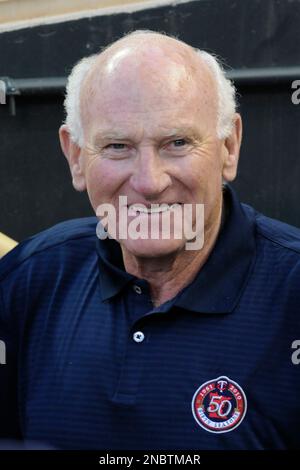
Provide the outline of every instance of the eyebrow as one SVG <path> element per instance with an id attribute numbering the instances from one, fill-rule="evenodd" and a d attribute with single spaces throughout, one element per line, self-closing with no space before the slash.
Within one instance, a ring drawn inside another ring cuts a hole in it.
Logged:
<path id="1" fill-rule="evenodd" d="M 94 144 L 100 143 L 105 140 L 126 140 L 128 139 L 128 135 L 126 133 L 110 131 L 98 131 L 97 135 L 93 138 Z"/>
<path id="2" fill-rule="evenodd" d="M 106 140 L 131 140 L 133 136 L 129 136 L 127 133 L 120 131 L 119 132 L 115 131 L 111 131 L 99 130 L 94 138 L 94 144 L 96 145 Z M 179 127 L 177 128 L 173 128 L 166 132 L 164 132 L 157 138 L 161 139 L 174 137 L 183 136 L 195 137 L 196 133 L 195 130 L 190 127 Z"/>
<path id="3" fill-rule="evenodd" d="M 179 135 L 183 135 L 194 136 L 195 134 L 195 130 L 190 127 L 180 127 L 178 128 L 172 128 L 168 133 L 167 131 L 164 135 L 164 137 L 175 137 Z"/>

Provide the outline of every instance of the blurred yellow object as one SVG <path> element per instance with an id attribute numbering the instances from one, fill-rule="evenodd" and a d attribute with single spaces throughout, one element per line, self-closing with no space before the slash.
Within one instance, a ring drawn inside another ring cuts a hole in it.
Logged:
<path id="1" fill-rule="evenodd" d="M 2 257 L 11 250 L 17 245 L 18 245 L 18 242 L 17 242 L 4 234 L 0 232 L 0 258 Z"/>

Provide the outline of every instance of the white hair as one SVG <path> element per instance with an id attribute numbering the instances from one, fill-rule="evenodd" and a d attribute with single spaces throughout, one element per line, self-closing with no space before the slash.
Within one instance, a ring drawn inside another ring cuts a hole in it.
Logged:
<path id="1" fill-rule="evenodd" d="M 225 72 L 219 59 L 215 56 L 203 50 L 193 48 L 196 52 L 206 64 L 212 73 L 217 85 L 218 102 L 217 121 L 217 135 L 219 139 L 223 139 L 229 136 L 233 127 L 233 120 L 237 105 L 236 94 L 236 90 L 232 82 L 226 78 Z M 109 47 L 109 45 L 99 53 L 81 59 L 73 68 L 68 78 L 64 103 L 66 114 L 65 122 L 68 127 L 70 133 L 71 139 L 81 147 L 84 145 L 84 136 L 82 123 L 80 105 L 80 95 L 83 81 L 101 53 Z M 126 35 L 126 37 L 136 35 L 143 33 L 155 33 L 154 31 L 146 30 L 138 30 Z"/>
<path id="2" fill-rule="evenodd" d="M 237 107 L 236 90 L 232 81 L 226 78 L 225 71 L 220 61 L 213 55 L 205 51 L 196 48 L 197 53 L 207 65 L 210 69 L 216 82 L 217 88 L 218 99 L 217 122 L 217 135 L 219 139 L 223 139 L 229 136 L 233 128 L 234 120 L 234 116 Z"/>
<path id="3" fill-rule="evenodd" d="M 72 141 L 79 145 L 82 148 L 84 144 L 84 139 L 80 105 L 80 95 L 83 81 L 99 55 L 95 54 L 81 59 L 73 68 L 68 78 L 66 89 L 66 94 L 64 102 L 64 105 L 66 113 L 66 117 L 65 122 L 69 130 Z"/>

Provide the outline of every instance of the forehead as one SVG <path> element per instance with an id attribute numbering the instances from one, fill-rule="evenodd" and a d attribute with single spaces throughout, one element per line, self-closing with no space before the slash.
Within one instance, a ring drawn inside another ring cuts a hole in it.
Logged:
<path id="1" fill-rule="evenodd" d="M 174 128 L 191 127 L 197 119 L 203 120 L 209 124 L 216 121 L 217 102 L 215 84 L 211 74 L 203 67 L 197 71 L 193 65 L 185 64 L 181 57 L 168 58 L 152 52 L 137 57 L 124 48 L 103 64 L 99 63 L 89 76 L 83 91 L 82 108 L 84 129 L 97 128 L 103 128 L 108 132 L 116 130 L 128 132 L 128 125 L 133 130 L 144 125 L 150 128 L 159 127 L 171 133 Z"/>

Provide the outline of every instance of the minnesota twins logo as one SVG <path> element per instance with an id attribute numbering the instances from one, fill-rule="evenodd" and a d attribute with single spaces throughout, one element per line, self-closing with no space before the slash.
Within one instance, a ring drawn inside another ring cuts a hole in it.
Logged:
<path id="1" fill-rule="evenodd" d="M 220 376 L 201 385 L 195 393 L 192 402 L 192 409 L 194 417 L 198 424 L 204 429 L 210 432 L 217 433 L 222 433 L 231 431 L 240 425 L 246 413 L 247 405 L 246 397 L 243 390 L 236 382 L 225 376 Z"/>

